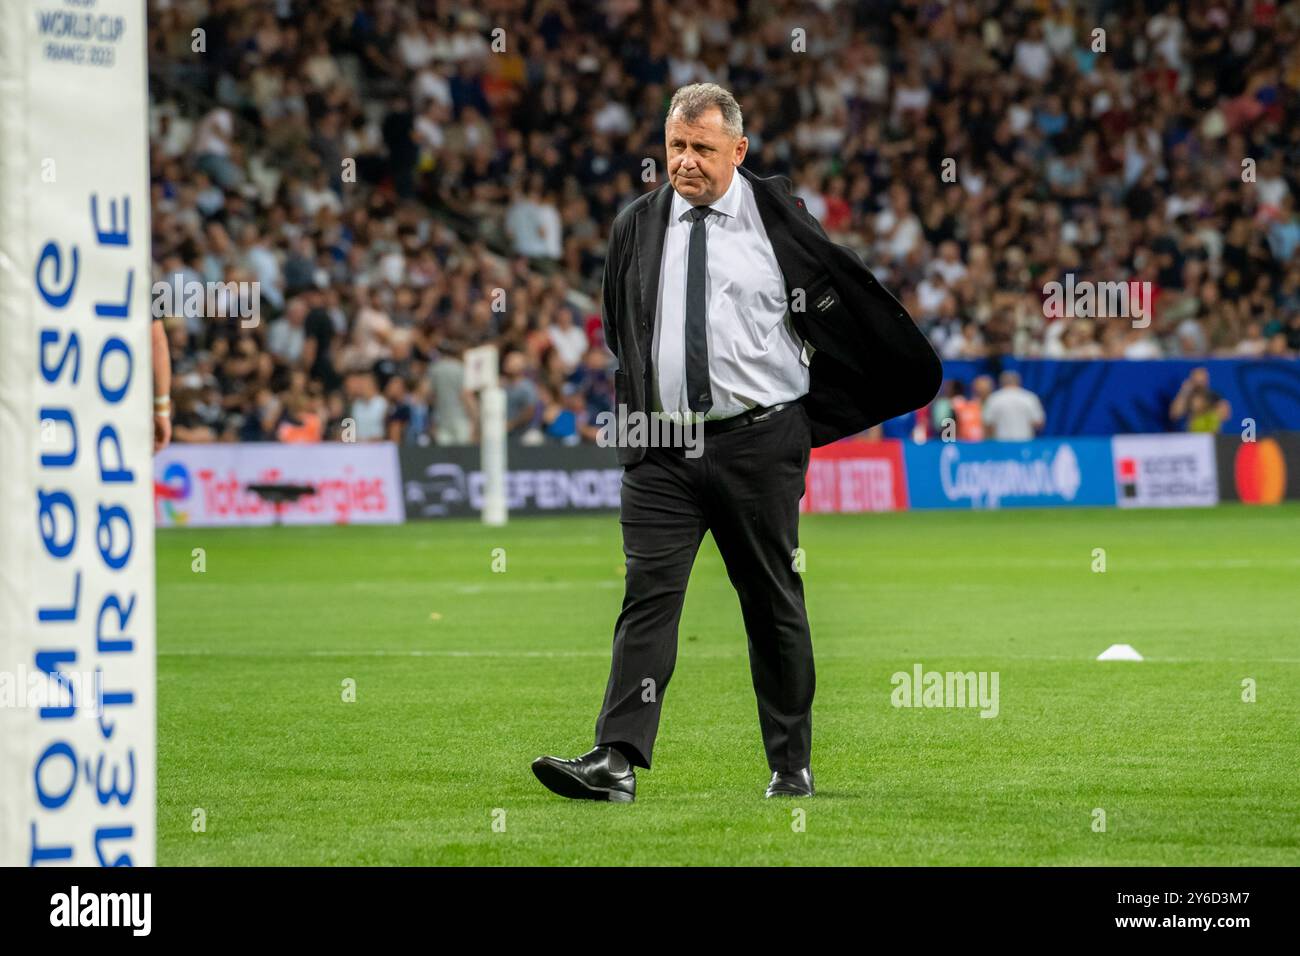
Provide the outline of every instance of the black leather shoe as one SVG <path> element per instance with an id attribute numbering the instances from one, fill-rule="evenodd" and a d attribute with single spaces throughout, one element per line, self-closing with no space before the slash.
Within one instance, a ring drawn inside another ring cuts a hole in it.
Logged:
<path id="1" fill-rule="evenodd" d="M 769 798 L 775 796 L 789 796 L 793 797 L 814 795 L 813 776 L 809 767 L 796 771 L 778 771 L 774 772 L 765 794 Z"/>
<path id="2" fill-rule="evenodd" d="M 621 802 L 633 802 L 635 798 L 635 776 L 633 768 L 624 756 L 612 747 L 598 746 L 586 754 L 573 759 L 564 759 L 551 756 L 538 757 L 532 764 L 533 772 L 542 784 L 555 793 L 568 798 Z"/>

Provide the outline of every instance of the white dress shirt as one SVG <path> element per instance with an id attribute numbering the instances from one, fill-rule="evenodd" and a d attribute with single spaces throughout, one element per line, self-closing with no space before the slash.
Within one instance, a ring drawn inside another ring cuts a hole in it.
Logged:
<path id="1" fill-rule="evenodd" d="M 759 214 L 751 184 L 738 172 L 734 172 L 730 186 L 703 220 L 707 244 L 706 317 L 709 374 L 713 406 L 703 417 L 708 420 L 732 417 L 754 407 L 793 401 L 809 391 L 809 370 L 802 360 L 803 342 L 792 325 L 782 273 Z M 689 410 L 685 377 L 685 308 L 691 203 L 674 191 L 663 247 L 653 344 L 654 368 L 650 409 L 664 412 L 675 421 L 696 421 L 702 416 Z"/>

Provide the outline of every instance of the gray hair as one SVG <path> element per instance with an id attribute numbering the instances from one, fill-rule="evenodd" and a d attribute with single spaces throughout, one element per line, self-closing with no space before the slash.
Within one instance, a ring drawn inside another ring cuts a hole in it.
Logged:
<path id="1" fill-rule="evenodd" d="M 668 109 L 668 116 L 679 110 L 684 121 L 692 122 L 698 119 L 711 108 L 716 107 L 721 111 L 724 129 L 732 136 L 738 138 L 743 135 L 743 120 L 740 108 L 735 98 L 729 91 L 714 83 L 697 83 L 681 87 L 674 93 Z"/>

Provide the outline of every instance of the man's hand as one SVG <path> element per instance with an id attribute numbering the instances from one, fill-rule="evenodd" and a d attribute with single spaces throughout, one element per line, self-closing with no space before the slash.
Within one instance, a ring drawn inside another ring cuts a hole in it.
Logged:
<path id="1" fill-rule="evenodd" d="M 154 450 L 155 454 L 170 444 L 172 432 L 172 425 L 169 411 L 160 411 L 156 410 L 153 418 L 154 428 Z"/>

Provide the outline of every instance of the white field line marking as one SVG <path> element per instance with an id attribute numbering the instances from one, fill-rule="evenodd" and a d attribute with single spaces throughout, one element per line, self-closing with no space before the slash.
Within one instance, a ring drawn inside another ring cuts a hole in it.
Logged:
<path id="1" fill-rule="evenodd" d="M 414 649 L 410 650 L 306 650 L 262 651 L 218 651 L 188 649 L 159 651 L 156 656 L 267 657 L 427 657 L 482 658 L 573 658 L 596 657 L 608 659 L 610 651 L 503 651 Z M 978 657 L 928 654 L 942 661 L 968 661 L 992 663 L 1002 660 L 1013 660 L 1096 663 L 1092 656 L 998 654 Z M 1300 664 L 1300 658 L 1215 658 L 1147 657 L 1143 663 L 1254 664 Z M 894 659 L 866 658 L 854 653 L 818 653 L 817 659 L 841 659 L 864 660 L 873 664 L 888 663 Z M 689 652 L 692 657 L 727 659 L 748 659 L 744 649 L 733 652 Z"/>
<path id="2" fill-rule="evenodd" d="M 595 651 L 472 651 L 450 650 L 370 650 L 354 651 L 338 650 L 232 651 L 188 650 L 159 651 L 157 656 L 232 657 L 265 657 L 269 658 L 292 657 L 452 657 L 479 658 L 541 658 L 598 657 L 608 659 L 610 654 L 609 650 Z M 700 655 L 718 657 L 737 657 L 745 655 L 725 653 Z"/>
<path id="3" fill-rule="evenodd" d="M 498 583 L 478 585 L 458 585 L 450 588 L 455 592 L 461 594 L 477 594 L 500 590 L 531 592 L 543 592 L 551 590 L 566 590 L 592 588 L 610 589 L 623 587 L 623 580 L 603 580 L 595 582 L 546 582 Z M 373 587 L 373 582 L 368 582 L 369 586 Z"/>
<path id="4" fill-rule="evenodd" d="M 1149 559 L 1138 556 L 1124 556 L 1124 569 L 1139 571 L 1158 570 L 1271 568 L 1300 566 L 1300 558 L 1287 557 L 1271 558 L 1228 558 L 1173 560 Z M 1085 555 L 1085 559 L 992 557 L 981 559 L 980 569 L 1009 568 L 1040 568 L 1087 569 L 1091 559 Z M 959 562 L 946 562 L 942 558 L 912 557 L 902 555 L 886 561 L 860 561 L 852 567 L 921 567 L 929 569 L 955 568 L 965 570 L 968 566 Z M 836 562 L 842 566 L 848 562 Z"/>

